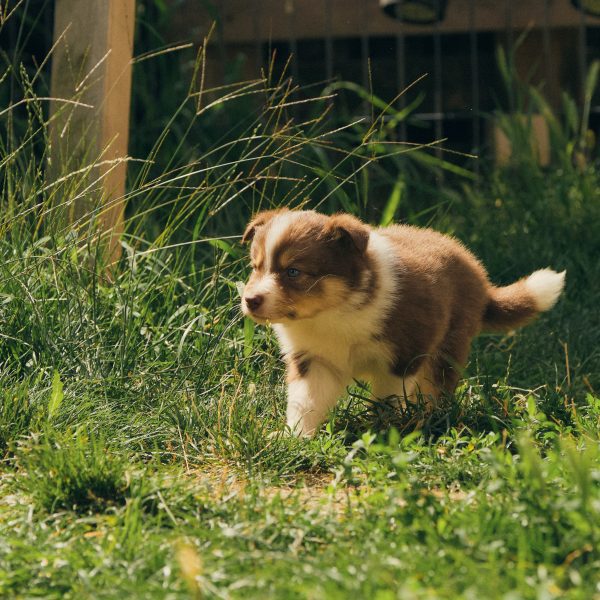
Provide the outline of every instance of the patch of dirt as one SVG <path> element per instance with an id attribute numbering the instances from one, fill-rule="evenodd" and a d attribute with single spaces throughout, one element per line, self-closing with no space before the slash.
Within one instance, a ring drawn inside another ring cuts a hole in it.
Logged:
<path id="1" fill-rule="evenodd" d="M 336 513 L 341 513 L 347 509 L 350 504 L 355 503 L 365 490 L 364 486 L 353 486 L 335 485 L 335 476 L 331 473 L 303 473 L 294 480 L 288 483 L 276 485 L 267 482 L 263 484 L 258 480 L 251 480 L 234 468 L 226 464 L 208 464 L 200 469 L 191 469 L 188 473 L 206 486 L 209 495 L 215 502 L 223 502 L 236 496 L 242 497 L 248 493 L 247 488 L 252 487 L 252 493 L 270 500 L 280 497 L 284 501 L 297 502 L 304 505 L 308 510 L 315 509 L 330 509 Z"/>

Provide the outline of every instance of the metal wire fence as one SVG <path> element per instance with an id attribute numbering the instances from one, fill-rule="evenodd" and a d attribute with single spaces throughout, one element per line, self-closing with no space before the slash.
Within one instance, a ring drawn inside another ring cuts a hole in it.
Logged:
<path id="1" fill-rule="evenodd" d="M 486 140 L 482 116 L 506 103 L 496 64 L 496 49 L 499 44 L 510 51 L 526 29 L 519 67 L 520 75 L 541 86 L 556 109 L 560 110 L 560 95 L 564 90 L 582 104 L 584 84 L 590 61 L 600 58 L 600 19 L 578 9 L 582 0 L 502 0 L 492 3 L 498 20 L 490 31 L 479 24 L 481 11 L 490 12 L 490 0 L 449 0 L 446 15 L 455 21 L 459 18 L 452 11 L 461 11 L 462 26 L 460 31 L 448 29 L 442 20 L 421 28 L 398 21 L 386 32 L 371 30 L 374 10 L 382 12 L 377 0 L 348 0 L 346 9 L 353 12 L 354 31 L 338 26 L 340 0 L 284 0 L 278 3 L 268 0 L 257 0 L 241 9 L 237 0 L 220 0 L 218 6 L 222 38 L 222 57 L 225 61 L 241 48 L 235 23 L 245 19 L 250 33 L 245 39 L 245 46 L 254 56 L 253 67 L 266 69 L 275 54 L 275 61 L 282 69 L 285 64 L 295 81 L 308 88 L 337 78 L 354 81 L 388 102 L 424 73 L 429 75 L 412 92 L 422 92 L 423 98 L 414 116 L 422 125 L 413 129 L 405 120 L 399 125 L 398 138 L 421 142 L 423 137 L 451 138 L 457 149 L 477 153 Z M 600 114 L 600 98 L 597 93 L 592 106 L 592 123 L 597 130 Z M 524 4 L 529 4 L 533 17 L 523 25 Z M 400 110 L 406 106 L 408 95 L 398 96 L 397 105 Z M 556 17 L 556 10 L 570 17 L 563 25 Z M 233 32 L 228 35 L 228 23 L 233 21 Z M 277 23 L 269 28 L 267 21 L 271 17 Z M 233 11 L 239 12 L 232 20 Z"/>

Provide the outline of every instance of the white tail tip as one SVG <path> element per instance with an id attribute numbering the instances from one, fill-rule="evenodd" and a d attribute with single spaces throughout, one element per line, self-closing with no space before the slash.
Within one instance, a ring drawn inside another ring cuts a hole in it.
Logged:
<path id="1" fill-rule="evenodd" d="M 526 279 L 525 283 L 528 289 L 535 299 L 536 306 L 539 311 L 546 311 L 553 307 L 557 301 L 564 287 L 565 281 L 566 271 L 558 273 L 550 269 L 541 269 L 533 273 Z"/>

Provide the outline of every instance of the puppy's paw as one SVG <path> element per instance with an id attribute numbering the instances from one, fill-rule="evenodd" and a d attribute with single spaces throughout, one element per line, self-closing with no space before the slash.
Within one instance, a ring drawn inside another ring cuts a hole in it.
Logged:
<path id="1" fill-rule="evenodd" d="M 293 437 L 293 433 L 287 425 L 282 428 L 274 431 L 268 434 L 267 438 L 270 440 L 277 440 L 282 438 Z"/>
<path id="2" fill-rule="evenodd" d="M 268 434 L 267 438 L 270 440 L 276 440 L 284 438 L 290 438 L 309 439 L 313 437 L 315 432 L 309 433 L 301 429 L 297 426 L 292 429 L 289 425 L 285 425 L 282 429 L 279 429 Z"/>

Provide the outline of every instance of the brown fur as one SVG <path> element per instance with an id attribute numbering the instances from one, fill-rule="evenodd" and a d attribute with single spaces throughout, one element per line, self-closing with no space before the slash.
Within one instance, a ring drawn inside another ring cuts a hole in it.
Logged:
<path id="1" fill-rule="evenodd" d="M 289 209 L 281 208 L 267 211 L 263 211 L 255 215 L 246 228 L 242 237 L 242 243 L 246 243 L 253 240 L 257 229 L 267 224 L 277 215 L 287 211 Z"/>
<path id="2" fill-rule="evenodd" d="M 489 283 L 484 269 L 471 253 L 455 240 L 434 231 L 404 226 L 393 226 L 383 232 L 394 244 L 397 261 L 400 269 L 401 301 L 395 304 L 384 325 L 384 337 L 394 349 L 395 360 L 391 368 L 395 375 L 406 376 L 423 373 L 417 380 L 422 392 L 433 387 L 439 391 L 452 392 L 460 374 L 456 367 L 465 365 L 473 337 L 481 331 L 482 319 L 488 300 Z"/>
<path id="3" fill-rule="evenodd" d="M 511 285 L 499 288 L 493 287 L 489 290 L 490 299 L 487 305 L 483 318 L 483 329 L 487 331 L 502 331 L 524 325 L 535 317 L 537 313 L 536 306 L 531 304 L 530 295 L 525 284 L 525 278 Z"/>
<path id="4" fill-rule="evenodd" d="M 307 352 L 298 352 L 286 357 L 286 363 L 287 367 L 286 374 L 286 381 L 289 383 L 294 380 L 300 378 L 305 377 L 308 372 L 311 360 L 307 356 Z"/>

